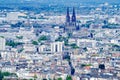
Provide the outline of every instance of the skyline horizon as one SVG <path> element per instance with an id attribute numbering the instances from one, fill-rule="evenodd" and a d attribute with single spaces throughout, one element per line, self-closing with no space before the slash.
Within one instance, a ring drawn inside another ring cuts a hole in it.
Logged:
<path id="1" fill-rule="evenodd" d="M 19 3 L 32 2 L 46 3 L 56 3 L 54 2 L 59 3 L 65 2 L 66 4 L 67 2 L 70 3 L 68 2 L 77 3 L 105 3 L 106 2 L 111 4 L 111 3 L 115 4 L 113 3 L 118 3 L 119 5 L 120 1 L 120 0 L 113 0 L 115 1 L 109 0 L 80 0 L 82 1 L 78 0 L 59 0 L 61 1 L 55 0 L 45 0 L 47 1 L 41 0 L 36 0 L 38 1 L 34 0 L 1 0 L 0 3 Z"/>

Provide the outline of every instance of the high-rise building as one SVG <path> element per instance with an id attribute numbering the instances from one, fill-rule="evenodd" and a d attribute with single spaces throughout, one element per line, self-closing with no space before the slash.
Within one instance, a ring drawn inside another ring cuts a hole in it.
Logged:
<path id="1" fill-rule="evenodd" d="M 62 52 L 63 50 L 63 42 L 53 42 L 55 43 L 51 43 L 51 52 Z"/>
<path id="2" fill-rule="evenodd" d="M 5 50 L 5 41 L 6 43 L 5 38 L 1 37 L 0 37 L 0 50 Z"/>

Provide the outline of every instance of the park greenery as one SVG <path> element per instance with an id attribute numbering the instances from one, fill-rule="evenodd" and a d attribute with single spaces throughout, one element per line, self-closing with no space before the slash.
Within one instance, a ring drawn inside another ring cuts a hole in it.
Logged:
<path id="1" fill-rule="evenodd" d="M 61 42 L 66 40 L 68 38 L 60 36 L 54 41 L 60 41 Z"/>
<path id="2" fill-rule="evenodd" d="M 0 36 L 0 38 L 4 38 L 4 36 Z"/>
<path id="3" fill-rule="evenodd" d="M 66 80 L 72 80 L 72 77 L 69 75 L 67 75 Z"/>
<path id="4" fill-rule="evenodd" d="M 71 46 L 71 48 L 75 49 L 79 48 L 75 43 L 69 44 L 68 41 L 69 37 L 65 37 L 61 36 L 59 37 L 54 41 L 60 41 L 60 42 L 64 41 L 64 45 L 67 46 Z"/>
<path id="5" fill-rule="evenodd" d="M 74 49 L 80 48 L 77 46 L 78 45 L 74 43 L 69 45 Z"/>
<path id="6" fill-rule="evenodd" d="M 82 67 L 92 66 L 92 64 L 81 64 L 81 68 Z"/>
<path id="7" fill-rule="evenodd" d="M 24 44 L 20 42 L 15 42 L 11 40 L 12 41 L 6 41 L 6 44 L 7 46 L 16 47 L 19 45 L 20 45 Z"/>
<path id="8" fill-rule="evenodd" d="M 60 36 L 54 41 L 58 41 L 63 42 L 64 40 L 64 45 L 67 46 L 69 46 L 68 41 L 69 38 L 67 37 Z"/>
<path id="9" fill-rule="evenodd" d="M 112 44 L 112 50 L 120 51 L 120 46 L 116 44 Z"/>
<path id="10" fill-rule="evenodd" d="M 56 80 L 62 80 L 62 78 L 60 77 Z"/>
<path id="11" fill-rule="evenodd" d="M 4 77 L 7 76 L 16 76 L 17 78 L 17 75 L 15 73 L 5 72 L 0 71 L 0 80 L 4 80 Z"/>
<path id="12" fill-rule="evenodd" d="M 44 41 L 48 40 L 47 36 L 42 35 L 42 37 L 41 35 L 38 39 L 38 42 Z"/>
<path id="13" fill-rule="evenodd" d="M 64 80 L 60 77 L 56 79 L 55 78 L 53 79 L 47 79 L 45 78 L 41 80 Z M 67 76 L 65 80 L 72 80 L 72 76 L 68 75 Z"/>
<path id="14" fill-rule="evenodd" d="M 3 77 L 15 76 L 17 80 L 19 80 L 17 78 L 19 77 L 14 73 L 5 72 L 1 72 L 0 70 L 0 80 L 7 80 Z M 48 78 L 50 79 L 43 78 L 42 80 L 64 80 L 60 77 L 52 79 Z M 35 75 L 34 74 L 33 78 L 29 79 L 21 79 L 24 80 L 39 80 L 36 78 L 39 78 Z M 68 75 L 67 76 L 65 80 L 72 80 L 72 76 Z"/>
<path id="15" fill-rule="evenodd" d="M 32 41 L 33 46 L 34 45 L 38 45 L 38 42 L 36 41 Z"/>

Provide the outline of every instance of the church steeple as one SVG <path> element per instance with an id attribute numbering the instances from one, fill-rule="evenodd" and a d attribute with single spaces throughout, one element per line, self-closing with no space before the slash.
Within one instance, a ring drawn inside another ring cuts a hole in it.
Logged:
<path id="1" fill-rule="evenodd" d="M 76 22 L 76 17 L 75 8 L 73 6 L 73 11 L 72 18 L 72 22 Z"/>
<path id="2" fill-rule="evenodd" d="M 69 7 L 67 7 L 67 11 L 66 20 L 67 23 L 70 23 L 70 18 L 69 11 Z"/>
<path id="3" fill-rule="evenodd" d="M 76 30 L 76 17 L 75 8 L 73 8 L 73 12 L 71 18 L 69 12 L 69 8 L 67 8 L 66 18 L 65 31 L 68 31 L 66 32 L 71 33 Z"/>

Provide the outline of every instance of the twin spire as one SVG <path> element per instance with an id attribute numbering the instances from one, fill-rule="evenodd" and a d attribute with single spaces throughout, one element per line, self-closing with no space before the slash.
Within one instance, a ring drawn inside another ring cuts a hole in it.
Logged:
<path id="1" fill-rule="evenodd" d="M 76 22 L 76 17 L 75 8 L 73 6 L 73 10 L 72 17 L 70 20 L 69 8 L 70 7 L 67 7 L 67 11 L 66 20 L 67 23 L 74 22 Z"/>

